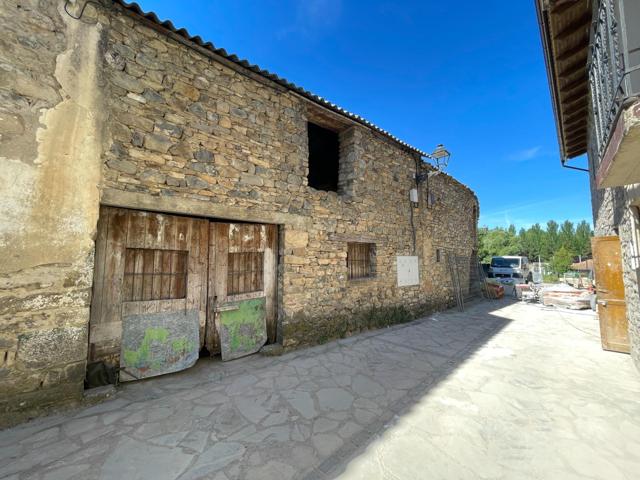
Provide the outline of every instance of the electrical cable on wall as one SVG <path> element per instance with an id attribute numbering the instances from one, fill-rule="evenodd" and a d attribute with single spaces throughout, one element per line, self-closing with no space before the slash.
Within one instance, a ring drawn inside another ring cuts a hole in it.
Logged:
<path id="1" fill-rule="evenodd" d="M 79 20 L 81 19 L 88 4 L 93 4 L 97 6 L 101 5 L 95 1 L 91 0 L 87 0 L 82 7 L 78 16 L 74 16 L 68 9 L 68 7 L 71 2 L 71 0 L 66 0 L 63 8 L 64 8 L 65 13 L 75 20 Z"/>

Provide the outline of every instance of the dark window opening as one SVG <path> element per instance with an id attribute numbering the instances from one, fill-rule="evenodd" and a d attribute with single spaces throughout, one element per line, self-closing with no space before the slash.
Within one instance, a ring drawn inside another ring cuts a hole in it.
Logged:
<path id="1" fill-rule="evenodd" d="M 188 267 L 188 251 L 133 248 L 127 248 L 125 254 L 125 267 L 123 281 L 123 301 L 146 301 L 176 299 L 186 298 Z"/>
<path id="2" fill-rule="evenodd" d="M 441 254 L 440 249 L 436 249 L 436 261 L 438 264 L 441 260 Z"/>
<path id="3" fill-rule="evenodd" d="M 339 135 L 335 132 L 309 122 L 308 127 L 309 164 L 308 185 L 316 190 L 334 191 L 338 191 L 339 163 Z"/>
<path id="4" fill-rule="evenodd" d="M 369 243 L 348 243 L 347 259 L 348 279 L 353 279 L 366 278 L 375 276 L 375 244 Z"/>

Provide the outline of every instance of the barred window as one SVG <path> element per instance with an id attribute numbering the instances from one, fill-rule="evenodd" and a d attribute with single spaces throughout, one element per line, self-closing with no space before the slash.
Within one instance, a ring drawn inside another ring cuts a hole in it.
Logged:
<path id="1" fill-rule="evenodd" d="M 123 281 L 123 301 L 147 301 L 186 298 L 188 267 L 188 251 L 134 248 L 127 248 L 125 252 L 125 265 Z"/>
<path id="2" fill-rule="evenodd" d="M 375 244 L 371 243 L 348 243 L 347 260 L 348 278 L 353 279 L 366 278 L 375 276 Z"/>
<path id="3" fill-rule="evenodd" d="M 232 295 L 262 291 L 264 286 L 264 277 L 263 273 L 264 257 L 263 252 L 229 252 L 228 258 L 227 294 Z"/>

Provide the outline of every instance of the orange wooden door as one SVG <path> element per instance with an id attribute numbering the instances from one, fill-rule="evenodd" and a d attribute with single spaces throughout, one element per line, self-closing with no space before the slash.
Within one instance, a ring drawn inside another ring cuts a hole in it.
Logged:
<path id="1" fill-rule="evenodd" d="M 602 347 L 606 350 L 629 353 L 628 327 L 622 271 L 622 259 L 620 241 L 618 236 L 605 236 L 603 237 L 593 237 L 592 242 L 597 298 L 598 312 L 600 324 Z"/>

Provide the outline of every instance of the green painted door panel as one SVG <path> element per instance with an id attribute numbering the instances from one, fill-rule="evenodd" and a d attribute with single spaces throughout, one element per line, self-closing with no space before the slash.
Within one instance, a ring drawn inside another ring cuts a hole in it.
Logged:
<path id="1" fill-rule="evenodd" d="M 172 312 L 131 315 L 123 317 L 123 329 L 120 362 L 120 381 L 130 381 L 179 371 L 193 366 L 198 359 L 199 347 L 199 310 L 189 310 L 184 312 Z"/>
<path id="2" fill-rule="evenodd" d="M 238 302 L 233 310 L 226 307 L 219 312 L 219 317 L 221 348 L 222 361 L 235 359 L 255 353 L 265 344 L 267 339 L 266 324 L 266 311 L 265 307 L 266 299 L 262 297 Z"/>

